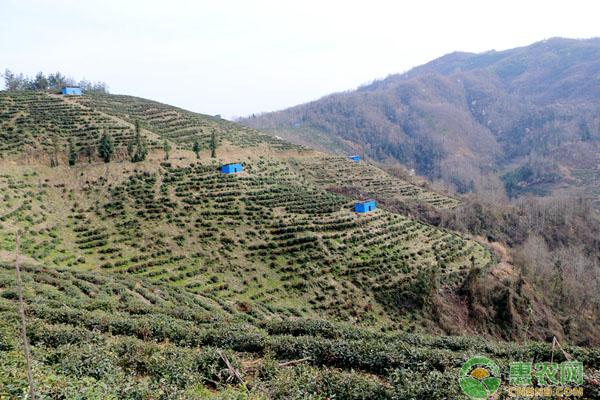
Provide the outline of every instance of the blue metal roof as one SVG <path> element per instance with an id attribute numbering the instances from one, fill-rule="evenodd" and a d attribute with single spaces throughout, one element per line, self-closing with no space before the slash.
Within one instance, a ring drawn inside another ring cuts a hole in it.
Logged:
<path id="1" fill-rule="evenodd" d="M 241 163 L 232 163 L 228 164 L 225 164 L 221 166 L 220 170 L 221 172 L 230 174 L 231 173 L 236 173 L 241 172 L 243 171 L 243 167 Z"/>
<path id="2" fill-rule="evenodd" d="M 81 88 L 77 87 L 64 87 L 61 89 L 61 93 L 64 95 L 81 95 L 83 94 Z"/>
<path id="3" fill-rule="evenodd" d="M 354 211 L 360 213 L 364 213 L 376 210 L 377 208 L 377 204 L 375 200 L 368 199 L 370 200 L 368 200 L 356 202 L 354 207 Z"/>

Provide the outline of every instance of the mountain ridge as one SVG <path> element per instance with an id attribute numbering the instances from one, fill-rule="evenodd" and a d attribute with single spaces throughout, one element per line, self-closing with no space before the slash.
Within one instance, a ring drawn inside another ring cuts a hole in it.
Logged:
<path id="1" fill-rule="evenodd" d="M 305 104 L 239 120 L 244 124 L 274 133 L 294 142 L 308 144 L 321 149 L 341 153 L 350 151 L 363 152 L 375 161 L 399 163 L 431 179 L 439 180 L 461 192 L 485 190 L 485 182 L 495 181 L 495 190 L 504 186 L 509 196 L 517 196 L 523 193 L 541 194 L 567 191 L 590 198 L 600 207 L 596 177 L 600 176 L 597 157 L 600 139 L 600 122 L 596 116 L 600 108 L 600 39 L 582 40 L 554 38 L 519 48 L 481 53 L 452 53 L 401 74 L 395 74 L 352 91 L 333 94 Z M 574 152 L 579 152 L 585 163 L 578 161 Z"/>

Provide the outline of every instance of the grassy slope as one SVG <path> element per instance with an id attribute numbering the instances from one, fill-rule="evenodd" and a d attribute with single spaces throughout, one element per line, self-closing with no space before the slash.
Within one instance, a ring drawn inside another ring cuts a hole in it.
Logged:
<path id="1" fill-rule="evenodd" d="M 351 212 L 352 199 L 324 190 L 332 186 L 359 187 L 362 192 L 395 199 L 416 199 L 437 207 L 452 207 L 457 201 L 399 181 L 374 167 L 310 151 L 238 125 L 132 97 L 103 96 L 72 99 L 28 93 L 17 96 L 2 94 L 4 159 L 0 176 L 0 259 L 9 260 L 14 246 L 13 231 L 16 226 L 24 230 L 22 248 L 26 258 L 25 280 L 37 379 L 45 394 L 66 393 L 68 398 L 84 391 L 90 397 L 143 398 L 208 395 L 206 390 L 236 384 L 213 347 L 230 350 L 229 358 L 237 360 L 254 397 L 293 398 L 292 392 L 338 393 L 340 398 L 401 398 L 413 383 L 433 372 L 441 384 L 429 398 L 447 393 L 446 385 L 467 353 L 484 352 L 505 360 L 509 345 L 487 347 L 481 342 L 458 338 L 441 340 L 395 332 L 411 330 L 422 333 L 429 324 L 421 310 L 434 278 L 442 291 L 459 287 L 473 264 L 484 267 L 493 261 L 489 251 L 474 241 L 383 210 L 360 216 Z M 160 164 L 159 151 L 143 163 L 83 164 L 83 155 L 75 168 L 48 168 L 42 162 L 50 134 L 79 137 L 80 143 L 94 141 L 102 130 L 132 134 L 131 123 L 140 118 L 151 141 L 166 137 L 179 146 L 169 163 Z M 9 263 L 0 269 L 0 349 L 2 356 L 0 390 L 16 395 L 25 385 L 21 356 L 16 339 L 16 310 L 13 273 Z M 188 149 L 196 136 L 205 146 L 212 130 L 219 134 L 219 160 L 211 160 L 205 150 L 198 161 Z M 245 161 L 245 173 L 226 177 L 217 171 L 220 162 Z M 277 362 L 310 356 L 313 367 L 277 368 Z M 511 350 L 543 359 L 549 354 L 524 347 Z M 356 325 L 355 329 L 322 322 L 302 322 L 308 319 L 323 319 Z M 596 353 L 576 348 L 597 365 Z M 305 378 L 316 383 L 294 389 Z M 28 160 L 23 150 L 39 155 Z M 105 383 L 105 388 L 94 385 L 96 379 Z"/>

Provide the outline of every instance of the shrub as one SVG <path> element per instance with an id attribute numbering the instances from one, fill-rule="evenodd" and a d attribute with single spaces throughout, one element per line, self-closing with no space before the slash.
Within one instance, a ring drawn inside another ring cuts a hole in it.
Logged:
<path id="1" fill-rule="evenodd" d="M 444 373 L 434 370 L 427 373 L 417 372 L 411 371 L 407 369 L 396 369 L 390 375 L 390 380 L 393 386 L 393 399 L 412 400 L 419 400 L 423 399 L 434 400 L 444 400 L 452 398 L 461 398 L 462 393 L 458 385 L 458 371 L 452 370 L 448 372 Z"/>
<path id="2" fill-rule="evenodd" d="M 110 381 L 117 371 L 117 361 L 115 355 L 105 347 L 92 342 L 76 346 L 71 344 L 67 344 L 59 347 L 48 357 L 48 361 L 57 364 L 60 371 L 65 374 L 80 378 L 87 376 L 95 378 L 93 379 Z"/>
<path id="3" fill-rule="evenodd" d="M 230 383 L 236 383 L 235 378 L 230 371 L 221 355 L 222 353 L 224 357 L 226 357 L 232 367 L 239 371 L 240 371 L 240 366 L 233 352 L 229 351 L 222 351 L 212 347 L 206 347 L 199 353 L 195 355 L 194 360 L 195 370 L 202 376 L 204 383 L 209 383 L 214 385 Z"/>

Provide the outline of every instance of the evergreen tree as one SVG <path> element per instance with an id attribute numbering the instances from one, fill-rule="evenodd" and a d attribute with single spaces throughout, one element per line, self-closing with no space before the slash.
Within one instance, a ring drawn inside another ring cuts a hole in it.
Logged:
<path id="1" fill-rule="evenodd" d="M 58 165 L 58 154 L 60 149 L 60 145 L 58 136 L 57 135 L 53 135 L 51 139 L 52 143 L 52 151 L 50 155 L 50 166 L 53 167 L 57 167 Z"/>
<path id="2" fill-rule="evenodd" d="M 23 90 L 27 89 L 30 83 L 28 78 L 21 73 L 20 74 L 16 74 L 7 69 L 2 75 L 5 81 L 5 87 L 7 91 Z"/>
<path id="3" fill-rule="evenodd" d="M 66 86 L 68 82 L 68 79 L 63 75 L 59 72 L 57 72 L 53 74 L 49 74 L 47 80 L 48 80 L 48 84 L 50 89 L 60 89 L 62 86 Z"/>
<path id="4" fill-rule="evenodd" d="M 105 132 L 102 137 L 98 148 L 98 152 L 101 158 L 107 163 L 111 161 L 112 156 L 114 152 L 114 145 L 111 137 Z"/>
<path id="5" fill-rule="evenodd" d="M 140 162 L 146 159 L 147 153 L 148 153 L 147 146 L 144 139 L 141 134 L 141 128 L 139 120 L 135 120 L 135 133 L 136 131 L 135 139 L 135 143 L 131 145 L 133 146 L 132 153 L 130 153 L 131 161 L 134 162 Z"/>
<path id="6" fill-rule="evenodd" d="M 69 155 L 68 162 L 70 166 L 74 166 L 76 163 L 78 154 L 73 141 L 72 139 L 69 139 Z"/>
<path id="7" fill-rule="evenodd" d="M 193 146 L 193 150 L 196 155 L 197 160 L 198 159 L 200 158 L 201 146 L 198 140 L 195 140 Z"/>
<path id="8" fill-rule="evenodd" d="M 213 131 L 211 134 L 211 139 L 210 143 L 211 155 L 212 158 L 216 158 L 216 152 L 217 144 L 215 132 Z"/>
<path id="9" fill-rule="evenodd" d="M 48 88 L 48 81 L 47 79 L 42 72 L 39 72 L 31 83 L 31 89 L 34 90 L 47 90 Z"/>
<path id="10" fill-rule="evenodd" d="M 165 153 L 164 158 L 166 160 L 170 159 L 169 158 L 169 152 L 171 151 L 172 147 L 168 141 L 166 140 L 164 140 L 163 145 L 163 149 Z"/>

